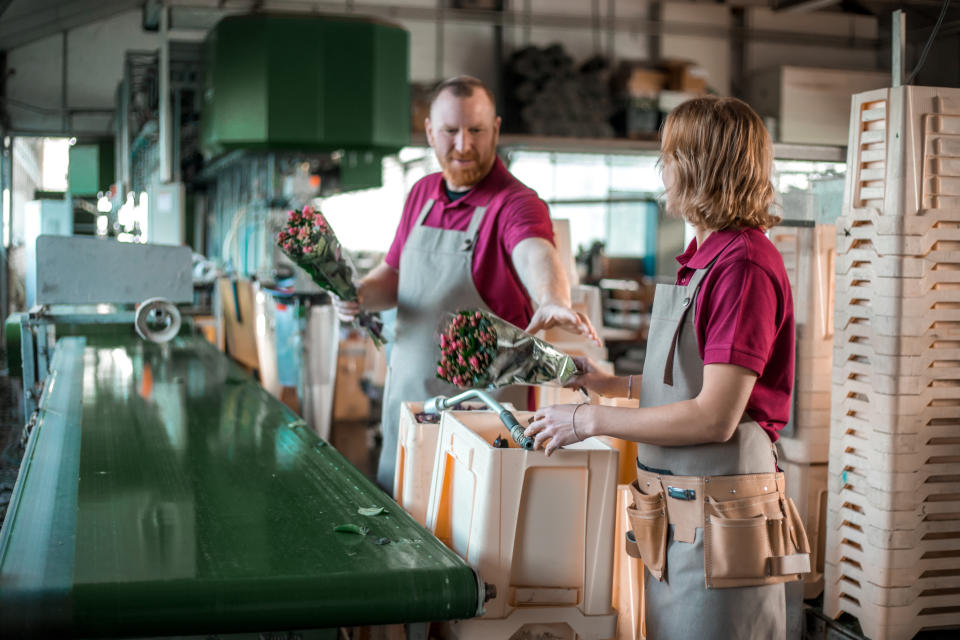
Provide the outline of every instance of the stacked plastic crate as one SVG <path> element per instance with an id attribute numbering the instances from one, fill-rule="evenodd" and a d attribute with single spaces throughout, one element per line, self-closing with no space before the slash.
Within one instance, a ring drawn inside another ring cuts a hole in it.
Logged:
<path id="1" fill-rule="evenodd" d="M 829 453 L 832 350 L 833 340 L 833 289 L 835 246 L 835 226 L 826 224 L 818 224 L 808 227 L 786 226 L 774 228 L 769 235 L 783 257 L 794 299 L 796 331 L 796 370 L 791 421 L 781 433 L 778 446 L 781 454 L 779 462 L 787 477 L 787 490 L 802 515 L 811 544 L 811 572 L 805 576 L 804 598 L 814 598 L 823 591 L 823 559 L 827 482 L 827 464 Z M 812 225 L 815 218 L 813 211 L 801 211 L 797 208 L 812 209 L 812 193 L 802 202 L 784 202 L 785 217 L 809 220 Z"/>
<path id="2" fill-rule="evenodd" d="M 871 639 L 912 638 L 919 630 L 960 625 L 960 309 L 960 89 L 902 87 L 854 95 L 843 215 L 837 222 L 836 302 L 827 552 L 824 607 L 827 615 L 853 614 Z"/>

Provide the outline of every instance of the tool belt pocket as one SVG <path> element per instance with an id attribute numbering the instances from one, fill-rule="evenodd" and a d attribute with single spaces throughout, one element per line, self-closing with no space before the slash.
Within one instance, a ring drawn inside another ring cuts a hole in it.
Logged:
<path id="1" fill-rule="evenodd" d="M 704 557 L 707 588 L 757 586 L 799 580 L 802 574 L 810 571 L 809 546 L 804 528 L 793 501 L 778 492 L 727 501 L 707 500 L 704 505 Z"/>
<path id="2" fill-rule="evenodd" d="M 633 502 L 627 510 L 631 528 L 627 535 L 627 553 L 633 557 L 640 557 L 644 565 L 657 580 L 662 580 L 666 559 L 666 548 L 668 523 L 662 491 L 652 494 L 645 494 L 640 491 L 638 483 L 635 479 L 630 486 Z"/>

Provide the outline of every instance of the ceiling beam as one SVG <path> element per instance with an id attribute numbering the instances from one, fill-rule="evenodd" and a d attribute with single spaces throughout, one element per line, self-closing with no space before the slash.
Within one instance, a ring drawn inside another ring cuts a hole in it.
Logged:
<path id="1" fill-rule="evenodd" d="M 136 9 L 142 4 L 142 0 L 74 0 L 73 2 L 61 3 L 30 12 L 8 17 L 0 22 L 0 40 L 8 51 L 57 33 L 69 30 L 107 18 L 127 10 Z"/>

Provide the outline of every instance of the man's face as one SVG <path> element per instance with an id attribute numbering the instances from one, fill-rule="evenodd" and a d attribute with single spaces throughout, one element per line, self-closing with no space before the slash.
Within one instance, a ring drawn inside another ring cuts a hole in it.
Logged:
<path id="1" fill-rule="evenodd" d="M 461 190 L 475 186 L 490 172 L 495 160 L 501 118 L 496 116 L 494 107 L 486 93 L 476 88 L 470 97 L 458 97 L 447 89 L 433 103 L 430 114 L 425 123 L 429 143 L 442 167 L 444 177 L 450 189 Z"/>

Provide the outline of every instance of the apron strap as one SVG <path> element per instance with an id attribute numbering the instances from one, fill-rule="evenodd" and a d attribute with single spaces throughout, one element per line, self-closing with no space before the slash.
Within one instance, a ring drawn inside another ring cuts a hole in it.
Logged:
<path id="1" fill-rule="evenodd" d="M 477 206 L 474 211 L 472 218 L 465 233 L 465 239 L 462 247 L 464 251 L 472 251 L 475 244 L 479 229 L 488 206 Z"/>
<path id="2" fill-rule="evenodd" d="M 695 306 L 696 297 L 703 280 L 710 269 L 716 261 L 716 257 L 705 268 L 695 270 L 686 288 L 691 292 L 682 301 L 683 309 L 671 342 L 666 361 L 663 379 L 664 385 L 673 386 L 673 380 L 674 358 L 681 331 L 684 325 L 687 314 L 691 308 Z"/>
<path id="3" fill-rule="evenodd" d="M 414 226 L 422 226 L 433 207 L 435 203 L 435 199 L 428 199 L 418 215 L 416 222 Z"/>

